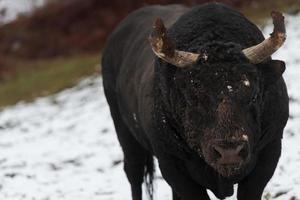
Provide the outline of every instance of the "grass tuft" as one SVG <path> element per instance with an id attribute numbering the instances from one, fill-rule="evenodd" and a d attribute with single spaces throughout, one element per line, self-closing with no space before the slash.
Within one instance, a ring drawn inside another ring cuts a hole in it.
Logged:
<path id="1" fill-rule="evenodd" d="M 10 76 L 6 76 L 0 83 L 0 107 L 2 107 L 15 104 L 20 101 L 31 101 L 37 97 L 46 96 L 60 91 L 66 88 L 74 86 L 78 81 L 84 77 L 92 75 L 100 71 L 100 55 L 81 55 L 68 58 L 57 58 L 48 60 L 28 61 L 16 61 L 15 64 L 16 69 L 14 74 Z"/>

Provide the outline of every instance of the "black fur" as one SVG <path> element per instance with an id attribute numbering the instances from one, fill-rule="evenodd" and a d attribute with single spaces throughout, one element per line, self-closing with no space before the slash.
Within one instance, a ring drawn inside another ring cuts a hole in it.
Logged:
<path id="1" fill-rule="evenodd" d="M 209 199 L 206 189 L 210 189 L 218 198 L 222 199 L 233 194 L 233 184 L 238 182 L 238 200 L 260 200 L 265 186 L 273 174 L 280 156 L 282 134 L 288 118 L 288 97 L 285 84 L 281 75 L 285 69 L 283 62 L 269 59 L 258 65 L 251 64 L 241 52 L 242 49 L 256 44 L 265 39 L 259 29 L 241 14 L 222 4 L 211 3 L 189 8 L 178 5 L 145 7 L 129 15 L 112 33 L 103 54 L 102 67 L 104 88 L 116 129 L 117 134 L 124 153 L 124 168 L 131 186 L 133 200 L 141 200 L 141 186 L 145 172 L 149 196 L 153 198 L 152 182 L 154 169 L 152 156 L 156 155 L 163 176 L 173 189 L 173 200 L 190 200 Z M 204 53 L 208 56 L 206 60 L 201 59 L 189 68 L 180 69 L 155 57 L 147 40 L 156 17 L 161 17 L 168 28 L 168 35 L 175 43 L 177 49 L 192 52 Z M 245 134 L 249 139 L 249 157 L 238 169 L 217 165 L 210 153 L 210 147 L 216 141 L 226 141 L 232 137 L 238 138 Z M 242 85 L 245 80 L 250 82 L 250 86 Z"/>

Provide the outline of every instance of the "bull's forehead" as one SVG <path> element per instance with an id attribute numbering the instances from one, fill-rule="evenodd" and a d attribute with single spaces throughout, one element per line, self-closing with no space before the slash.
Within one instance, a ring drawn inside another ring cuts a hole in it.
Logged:
<path id="1" fill-rule="evenodd" d="M 241 93 L 246 95 L 250 93 L 257 84 L 258 83 L 256 77 L 252 75 L 254 74 L 249 74 L 246 72 L 241 72 L 237 73 L 224 71 L 222 72 L 215 71 L 204 78 L 197 80 L 199 81 L 201 86 L 207 90 L 210 94 L 215 96 L 217 97 L 226 95 L 230 96 L 235 95 Z M 195 80 L 191 79 L 191 82 L 195 82 Z"/>
<path id="2" fill-rule="evenodd" d="M 194 68 L 184 71 L 180 70 L 177 74 L 176 81 L 187 96 L 193 96 L 188 100 L 194 99 L 193 103 L 198 104 L 205 104 L 205 106 L 210 106 L 216 108 L 219 102 L 222 100 L 223 96 L 227 96 L 231 97 L 235 101 L 249 101 L 253 92 L 255 88 L 259 87 L 258 76 L 259 75 L 257 69 L 251 65 L 235 63 L 218 62 L 216 63 L 212 63 L 200 64 Z"/>
<path id="3" fill-rule="evenodd" d="M 231 80 L 230 78 L 223 80 L 224 81 L 220 83 L 220 88 L 218 88 L 220 91 L 220 95 L 227 94 L 231 95 L 231 94 L 243 92 L 248 93 L 254 85 L 255 87 L 256 82 L 254 79 L 249 76 L 245 74 L 241 74 L 241 75 L 236 76 L 234 80 Z"/>

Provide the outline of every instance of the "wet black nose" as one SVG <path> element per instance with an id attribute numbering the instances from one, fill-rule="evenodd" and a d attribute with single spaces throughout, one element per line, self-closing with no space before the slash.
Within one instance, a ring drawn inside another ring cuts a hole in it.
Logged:
<path id="1" fill-rule="evenodd" d="M 240 164 L 245 161 L 248 157 L 249 153 L 249 148 L 247 144 L 248 143 L 240 142 L 242 143 L 237 142 L 235 143 L 231 143 L 230 145 L 223 143 L 221 143 L 217 145 L 213 145 L 212 148 L 212 152 L 213 156 L 218 164 L 223 165 L 233 165 Z"/>

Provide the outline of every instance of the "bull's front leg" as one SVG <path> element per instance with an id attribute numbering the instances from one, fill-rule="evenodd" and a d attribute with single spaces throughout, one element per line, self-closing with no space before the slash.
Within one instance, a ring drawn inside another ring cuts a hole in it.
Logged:
<path id="1" fill-rule="evenodd" d="M 202 186 L 193 181 L 189 176 L 186 169 L 184 167 L 183 163 L 182 163 L 174 158 L 170 157 L 164 157 L 162 158 L 158 158 L 160 170 L 164 178 L 168 183 L 171 187 L 173 191 L 173 194 L 175 191 L 174 199 L 187 200 L 210 200 L 210 199 L 205 188 Z"/>
<path id="2" fill-rule="evenodd" d="M 281 139 L 278 139 L 264 147 L 258 155 L 258 159 L 255 167 L 251 173 L 240 182 L 239 181 L 238 188 L 238 200 L 261 200 L 262 194 L 265 187 L 268 182 L 271 178 L 274 172 L 281 153 Z"/>

